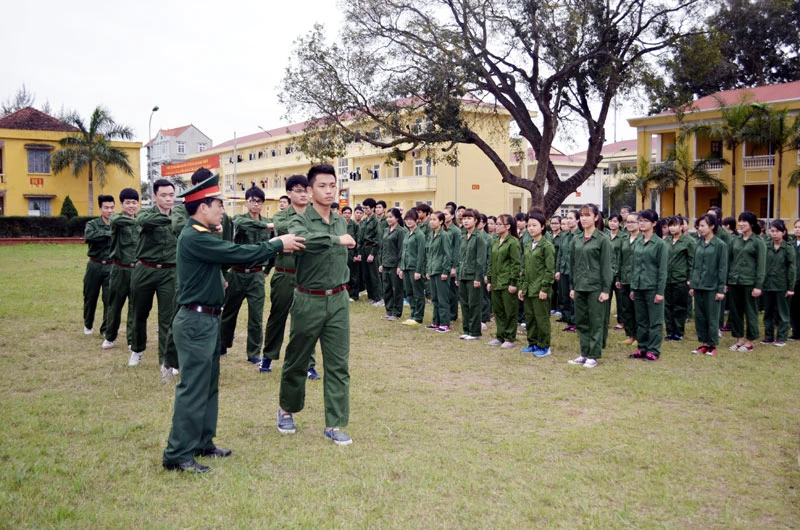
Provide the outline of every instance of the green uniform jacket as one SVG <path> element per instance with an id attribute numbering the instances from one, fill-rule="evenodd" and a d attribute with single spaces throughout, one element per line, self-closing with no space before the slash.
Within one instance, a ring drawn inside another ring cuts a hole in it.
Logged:
<path id="1" fill-rule="evenodd" d="M 609 292 L 613 278 L 611 264 L 613 250 L 608 236 L 599 231 L 595 230 L 587 242 L 583 233 L 575 233 L 571 239 L 570 252 L 570 281 L 571 289 L 577 291 L 592 291 Z"/>
<path id="2" fill-rule="evenodd" d="M 274 231 L 276 236 L 284 235 L 289 233 L 289 227 L 291 219 L 298 214 L 291 205 L 286 210 L 280 211 L 276 213 L 272 220 L 274 227 Z M 295 253 L 289 253 L 279 252 L 275 259 L 275 266 L 287 269 L 296 269 Z"/>
<path id="3" fill-rule="evenodd" d="M 553 245 L 555 250 L 555 254 L 556 272 L 560 271 L 558 267 L 561 253 L 561 247 L 563 243 L 564 239 L 562 236 L 563 232 L 559 232 L 559 234 L 553 236 L 551 241 Z"/>
<path id="4" fill-rule="evenodd" d="M 707 243 L 703 240 L 699 241 L 696 247 L 690 285 L 690 289 L 708 290 L 715 291 L 719 294 L 724 294 L 728 270 L 728 248 L 722 240 L 715 236 Z"/>
<path id="5" fill-rule="evenodd" d="M 625 285 L 631 285 L 632 261 L 632 256 L 633 246 L 636 241 L 642 237 L 640 233 L 631 243 L 630 233 L 626 233 L 619 243 L 619 248 L 617 260 L 617 267 L 616 280 Z"/>
<path id="6" fill-rule="evenodd" d="M 85 240 L 88 245 L 88 257 L 101 260 L 110 260 L 112 234 L 110 224 L 106 225 L 103 221 L 101 216 L 86 223 L 85 228 Z"/>
<path id="7" fill-rule="evenodd" d="M 618 230 L 616 236 L 612 238 L 610 231 L 606 231 L 607 234 L 612 245 L 612 265 L 613 277 L 616 279 L 618 275 L 619 261 L 619 252 L 622 243 L 625 238 L 625 234 L 620 230 Z"/>
<path id="8" fill-rule="evenodd" d="M 418 230 L 422 232 L 426 241 L 429 239 L 433 231 L 431 227 L 430 226 L 430 222 L 431 221 L 427 220 L 425 222 L 419 225 L 418 226 Z"/>
<path id="9" fill-rule="evenodd" d="M 493 242 L 493 237 L 483 230 L 477 232 L 485 239 L 486 245 L 486 256 L 485 269 L 483 272 L 483 276 L 488 276 L 491 258 L 491 250 Z"/>
<path id="10" fill-rule="evenodd" d="M 766 248 L 762 239 L 754 234 L 745 240 L 740 236 L 732 238 L 728 251 L 728 275 L 727 284 L 732 285 L 741 285 L 752 286 L 757 289 L 761 289 L 763 285 L 765 272 Z"/>
<path id="11" fill-rule="evenodd" d="M 457 267 L 461 254 L 461 247 L 463 243 L 463 234 L 458 226 L 454 223 L 452 223 L 447 231 L 450 236 L 450 242 L 452 246 L 452 263 L 451 267 Z"/>
<path id="12" fill-rule="evenodd" d="M 789 245 L 793 247 L 795 254 L 795 262 L 796 268 L 798 263 L 800 263 L 800 245 L 797 244 L 797 241 L 792 241 Z M 800 288 L 800 274 L 796 274 L 796 286 Z M 796 292 L 800 290 L 800 289 L 795 289 Z M 800 296 L 800 293 L 797 294 Z"/>
<path id="13" fill-rule="evenodd" d="M 426 238 L 424 233 L 418 227 L 414 231 L 409 233 L 403 241 L 402 253 L 400 263 L 400 269 L 404 271 L 416 272 L 425 275 L 426 249 Z"/>
<path id="14" fill-rule="evenodd" d="M 178 288 L 177 305 L 196 304 L 215 307 L 222 307 L 224 300 L 224 285 L 221 279 L 221 268 L 223 264 L 245 264 L 267 260 L 284 247 L 281 241 L 267 242 L 257 245 L 237 245 L 214 236 L 210 229 L 191 218 L 182 231 L 177 244 L 177 280 Z"/>
<path id="15" fill-rule="evenodd" d="M 684 233 L 675 243 L 671 238 L 665 240 L 668 247 L 668 262 L 667 283 L 680 283 L 689 281 L 692 269 L 696 245 L 696 241 L 691 237 Z"/>
<path id="16" fill-rule="evenodd" d="M 444 274 L 449 276 L 453 263 L 453 259 L 451 238 L 451 234 L 442 228 L 435 236 L 432 230 L 431 236 L 427 243 L 426 254 L 426 274 L 432 277 Z"/>
<path id="17" fill-rule="evenodd" d="M 376 216 L 373 214 L 372 216 L 363 218 L 360 224 L 358 233 L 360 238 L 358 244 L 362 253 L 361 255 L 365 258 L 371 255 L 375 255 L 375 259 L 379 257 L 377 253 L 379 249 L 380 239 L 380 230 Z"/>
<path id="18" fill-rule="evenodd" d="M 172 220 L 170 216 L 163 214 L 154 206 L 138 213 L 135 219 L 136 225 L 139 229 L 139 237 L 136 254 L 137 258 L 151 263 L 176 264 L 176 253 L 177 239 L 172 227 Z"/>
<path id="19" fill-rule="evenodd" d="M 570 257 L 571 255 L 573 234 L 569 232 L 561 232 L 559 238 L 562 238 L 559 250 L 558 260 L 556 264 L 556 271 L 565 275 L 570 275 Z"/>
<path id="20" fill-rule="evenodd" d="M 400 264 L 403 242 L 406 236 L 407 232 L 405 228 L 398 225 L 392 231 L 387 227 L 383 233 L 384 237 L 381 246 L 381 251 L 380 262 L 381 266 L 389 268 L 396 267 Z"/>
<path id="21" fill-rule="evenodd" d="M 313 207 L 309 205 L 304 213 L 293 216 L 289 224 L 289 232 L 305 239 L 305 250 L 295 251 L 297 274 L 296 272 L 297 285 L 312 290 L 326 290 L 335 288 L 348 283 L 349 279 L 349 269 L 347 265 L 347 247 L 340 245 L 340 237 L 347 234 L 347 225 L 345 219 L 338 214 L 331 212 L 329 225 Z"/>
<path id="22" fill-rule="evenodd" d="M 480 235 L 476 229 L 471 236 L 466 235 L 462 236 L 460 253 L 460 257 L 457 268 L 456 278 L 460 281 L 482 281 L 486 267 L 487 251 L 487 245 L 486 238 Z"/>
<path id="23" fill-rule="evenodd" d="M 238 244 L 258 244 L 271 239 L 272 235 L 272 231 L 268 229 L 267 224 L 270 220 L 259 215 L 259 220 L 252 219 L 248 213 L 235 216 L 232 220 L 234 231 L 234 242 Z M 267 260 L 249 263 L 244 265 L 245 268 L 252 268 L 265 265 Z"/>
<path id="24" fill-rule="evenodd" d="M 521 247 L 518 239 L 508 234 L 502 241 L 498 238 L 493 240 L 490 250 L 491 257 L 488 275 L 488 281 L 492 286 L 492 290 L 506 290 L 510 285 L 517 286 L 520 273 L 520 263 L 519 256 L 521 252 Z"/>
<path id="25" fill-rule="evenodd" d="M 631 263 L 632 272 L 631 277 L 631 290 L 655 290 L 655 294 L 663 296 L 666 288 L 669 250 L 666 241 L 654 234 L 646 243 L 643 236 L 634 241 Z"/>
<path id="26" fill-rule="evenodd" d="M 138 231 L 136 228 L 134 218 L 121 214 L 113 214 L 110 220 L 111 238 L 111 247 L 110 258 L 125 264 L 135 263 L 136 259 L 136 249 L 138 241 Z"/>
<path id="27" fill-rule="evenodd" d="M 347 232 L 354 240 L 358 242 L 359 238 L 358 231 L 359 233 L 359 225 L 355 221 L 351 219 L 347 224 Z M 353 258 L 356 256 L 359 251 L 358 245 L 352 249 L 348 249 L 348 263 L 352 262 Z"/>
<path id="28" fill-rule="evenodd" d="M 176 239 L 177 239 L 190 218 L 183 203 L 174 206 L 170 214 L 172 221 L 172 229 Z M 226 241 L 233 241 L 233 225 L 231 219 L 225 211 L 223 215 L 222 227 L 223 229 L 221 233 L 217 232 L 215 227 L 210 227 L 215 236 L 223 239 Z"/>
<path id="29" fill-rule="evenodd" d="M 796 267 L 795 250 L 788 242 L 784 241 L 776 251 L 774 244 L 770 243 L 766 250 L 765 277 L 763 286 L 763 290 L 772 291 L 793 291 L 796 280 Z"/>
<path id="30" fill-rule="evenodd" d="M 552 243 L 543 237 L 536 246 L 532 249 L 532 242 L 527 245 L 523 250 L 523 265 L 520 280 L 520 285 L 521 291 L 526 298 L 531 298 L 538 297 L 540 291 L 544 291 L 550 296 L 552 292 L 552 286 L 554 282 L 555 266 L 555 249 Z"/>

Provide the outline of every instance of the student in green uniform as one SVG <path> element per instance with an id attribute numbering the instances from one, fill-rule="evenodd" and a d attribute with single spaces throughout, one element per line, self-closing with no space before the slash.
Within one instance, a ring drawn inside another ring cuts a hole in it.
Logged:
<path id="1" fill-rule="evenodd" d="M 450 241 L 451 235 L 447 232 L 445 212 L 437 211 L 430 215 L 431 235 L 427 242 L 426 253 L 426 279 L 430 281 L 431 287 L 431 298 L 433 309 L 432 324 L 426 327 L 442 333 L 450 331 L 450 318 L 451 314 L 449 280 L 453 262 L 452 245 Z M 460 233 L 455 235 L 460 238 Z"/>
<path id="2" fill-rule="evenodd" d="M 614 281 L 615 283 L 618 271 L 618 262 L 619 250 L 626 234 L 622 229 L 623 222 L 621 217 L 618 213 L 614 213 L 609 216 L 607 226 L 607 233 L 612 244 L 613 253 L 612 254 L 612 267 L 614 274 Z M 612 285 L 608 307 L 609 307 L 609 314 L 611 309 L 612 299 L 615 299 L 617 308 L 617 323 L 614 327 L 615 330 L 623 330 L 624 326 L 621 324 L 621 320 L 619 308 L 620 303 L 615 285 Z"/>
<path id="3" fill-rule="evenodd" d="M 402 219 L 399 209 L 391 208 L 384 216 L 388 226 L 383 232 L 383 238 L 380 249 L 380 258 L 379 273 L 381 274 L 383 298 L 386 313 L 382 318 L 393 322 L 401 318 L 403 307 L 403 283 L 401 277 L 398 273 L 404 240 L 407 232 L 402 224 Z"/>
<path id="4" fill-rule="evenodd" d="M 476 232 L 485 239 L 487 252 L 486 267 L 482 277 L 483 284 L 482 288 L 481 313 L 481 330 L 484 331 L 488 329 L 488 325 L 491 320 L 492 311 L 491 302 L 491 293 L 485 288 L 488 281 L 488 273 L 491 256 L 491 249 L 493 241 L 493 237 L 488 233 L 488 217 L 484 214 L 479 214 L 479 217 Z"/>
<path id="5" fill-rule="evenodd" d="M 110 304 L 109 280 L 112 267 L 110 218 L 114 212 L 115 202 L 112 195 L 98 195 L 98 202 L 101 212 L 100 216 L 86 223 L 85 230 L 85 241 L 88 246 L 88 254 L 89 260 L 86 267 L 83 284 L 84 303 L 83 305 L 84 335 L 92 335 L 93 327 L 98 298 L 102 294 L 102 323 L 100 329 L 101 336 L 105 334 L 107 325 L 106 314 Z"/>
<path id="6" fill-rule="evenodd" d="M 749 211 L 743 211 L 738 218 L 739 235 L 733 238 L 729 247 L 728 275 L 729 324 L 732 336 L 738 340 L 730 349 L 734 351 L 749 352 L 753 350 L 753 342 L 759 338 L 759 330 L 757 298 L 761 296 L 765 272 L 766 250 L 763 240 L 759 236 L 760 229 L 755 214 Z"/>
<path id="7" fill-rule="evenodd" d="M 254 364 L 261 363 L 261 350 L 264 338 L 262 327 L 265 296 L 265 281 L 263 272 L 268 265 L 264 260 L 243 265 L 232 265 L 227 277 L 228 285 L 226 292 L 222 321 L 221 339 L 224 348 L 232 347 L 240 308 L 246 299 L 248 307 L 247 341 L 246 348 L 247 361 Z M 261 211 L 266 196 L 259 187 L 250 187 L 244 195 L 248 213 L 233 216 L 234 244 L 258 244 L 273 237 L 269 219 L 262 216 Z"/>
<path id="8" fill-rule="evenodd" d="M 522 263 L 524 249 L 531 241 L 530 235 L 528 234 L 527 227 L 528 214 L 524 212 L 518 212 L 514 217 L 516 223 L 517 233 L 519 237 L 520 245 L 520 263 Z M 518 300 L 517 303 L 517 311 L 518 325 L 523 328 L 527 325 L 525 320 L 524 303 Z"/>
<path id="9" fill-rule="evenodd" d="M 707 213 L 715 216 L 717 229 L 715 236 L 719 238 L 721 242 L 725 243 L 727 249 L 730 249 L 731 242 L 736 233 L 736 223 L 734 218 L 730 218 L 731 223 L 728 227 L 724 227 L 722 213 L 720 207 L 713 206 L 708 209 Z M 730 327 L 725 324 L 725 318 L 726 306 L 730 303 L 727 296 L 720 302 L 719 321 L 719 332 L 727 332 L 731 331 Z"/>
<path id="10" fill-rule="evenodd" d="M 135 189 L 125 188 L 120 193 L 119 197 L 122 208 L 122 213 L 112 215 L 109 224 L 111 231 L 111 250 L 110 255 L 113 265 L 109 280 L 110 298 L 107 313 L 107 324 L 102 349 L 112 349 L 117 338 L 121 320 L 121 314 L 124 303 L 128 301 L 126 338 L 127 344 L 131 344 L 133 333 L 133 313 L 129 299 L 130 295 L 131 273 L 136 264 L 135 252 L 137 247 L 138 237 L 134 219 L 139 206 L 139 194 Z"/>
<path id="11" fill-rule="evenodd" d="M 560 248 L 560 257 L 557 266 L 556 280 L 559 282 L 559 289 L 562 294 L 562 320 L 566 325 L 562 331 L 576 332 L 576 324 L 574 316 L 574 301 L 570 295 L 572 281 L 570 268 L 571 258 L 571 254 L 573 247 L 572 242 L 574 238 L 580 236 L 578 232 L 578 224 L 579 212 L 576 210 L 571 210 L 567 214 L 562 225 L 562 230 L 564 239 Z"/>
<path id="12" fill-rule="evenodd" d="M 521 270 L 519 256 L 522 251 L 517 236 L 515 219 L 506 213 L 498 216 L 495 228 L 498 237 L 493 240 L 490 251 L 490 263 L 487 278 L 487 289 L 491 295 L 496 328 L 496 337 L 489 342 L 489 346 L 499 346 L 503 348 L 511 348 L 515 346 L 518 317 L 518 283 Z"/>
<path id="13" fill-rule="evenodd" d="M 800 340 L 800 293 L 800 273 L 796 273 L 796 279 L 793 291 L 796 296 L 792 296 L 790 306 L 790 316 L 792 331 L 789 340 L 795 341 Z M 791 244 L 795 254 L 795 259 L 796 269 L 800 264 L 800 219 L 797 219 L 793 225 L 794 239 Z"/>
<path id="14" fill-rule="evenodd" d="M 581 355 L 568 363 L 591 368 L 597 366 L 597 361 L 602 355 L 602 347 L 605 317 L 605 306 L 609 298 L 608 290 L 613 278 L 612 269 L 612 249 L 610 241 L 604 232 L 597 205 L 588 204 L 581 207 L 579 214 L 583 232 L 577 232 L 573 235 L 570 252 L 570 297 L 574 300 L 575 322 L 580 343 Z"/>
<path id="15" fill-rule="evenodd" d="M 689 295 L 693 297 L 695 306 L 695 325 L 698 337 L 701 345 L 691 352 L 696 354 L 717 355 L 716 347 L 719 341 L 719 317 L 718 313 L 721 309 L 721 302 L 725 296 L 725 286 L 728 270 L 728 249 L 726 244 L 716 236 L 718 229 L 716 216 L 712 214 L 705 214 L 697 220 L 697 230 L 700 237 L 696 247 L 691 276 Z"/>
<path id="16" fill-rule="evenodd" d="M 356 241 L 348 234 L 345 219 L 331 211 L 330 206 L 336 198 L 337 180 L 333 166 L 325 164 L 312 167 L 307 174 L 313 203 L 303 214 L 294 216 L 290 221 L 289 232 L 305 239 L 305 249 L 296 254 L 297 279 L 290 332 L 281 378 L 277 428 L 283 434 L 294 434 L 296 430 L 293 415 L 304 409 L 307 369 L 316 344 L 320 342 L 325 368 L 323 382 L 325 417 L 324 437 L 338 445 L 350 445 L 353 439 L 339 429 L 349 423 L 349 374 L 350 326 L 349 315 L 347 249 L 355 247 Z"/>
<path id="17" fill-rule="evenodd" d="M 660 232 L 662 226 L 656 212 L 650 208 L 639 213 L 639 226 L 642 236 L 635 241 L 631 258 L 631 288 L 637 320 L 637 340 L 639 349 L 628 357 L 656 362 L 660 357 L 663 338 L 664 318 L 664 295 L 666 287 L 669 250 Z"/>
<path id="18" fill-rule="evenodd" d="M 463 239 L 463 233 L 455 221 L 455 211 L 451 208 L 444 209 L 445 219 L 445 227 L 450 237 L 449 240 L 452 246 L 452 267 L 450 273 L 449 286 L 450 292 L 449 296 L 450 306 L 450 314 L 449 316 L 450 322 L 455 322 L 458 318 L 458 310 L 460 295 L 456 275 L 456 269 L 460 258 Z"/>
<path id="19" fill-rule="evenodd" d="M 480 234 L 477 228 L 477 220 L 480 214 L 476 209 L 467 208 L 462 213 L 461 220 L 466 231 L 461 243 L 460 256 L 457 268 L 457 285 L 459 289 L 459 297 L 461 305 L 463 334 L 459 338 L 466 340 L 478 340 L 481 336 L 481 322 L 483 279 L 486 267 L 487 251 L 486 239 Z"/>
<path id="20" fill-rule="evenodd" d="M 411 317 L 401 324 L 411 326 L 417 326 L 423 323 L 425 303 L 425 289 L 426 237 L 417 225 L 418 215 L 416 209 L 410 209 L 404 216 L 405 224 L 409 232 L 403 242 L 400 265 L 398 272 L 399 277 L 403 282 L 405 296 L 409 304 L 411 312 Z"/>
<path id="21" fill-rule="evenodd" d="M 789 333 L 789 302 L 795 294 L 794 289 L 796 278 L 795 250 L 791 247 L 788 241 L 788 232 L 785 224 L 781 219 L 770 222 L 769 232 L 771 241 L 766 250 L 765 277 L 763 288 L 763 294 L 765 307 L 764 318 L 765 337 L 761 344 L 772 344 L 779 347 L 785 346 Z M 777 339 L 774 337 L 777 326 Z"/>
<path id="22" fill-rule="evenodd" d="M 685 325 L 688 314 L 689 298 L 688 292 L 690 276 L 692 269 L 696 243 L 691 237 L 683 233 L 683 223 L 684 219 L 680 216 L 674 216 L 668 220 L 668 228 L 670 236 L 666 241 L 668 245 L 668 269 L 664 303 L 665 303 L 666 340 L 678 341 L 682 340 L 685 333 Z"/>
<path id="23" fill-rule="evenodd" d="M 380 229 L 378 220 L 375 215 L 376 200 L 367 197 L 362 203 L 364 214 L 359 226 L 359 240 L 358 245 L 361 250 L 362 278 L 364 282 L 368 298 L 372 305 L 383 305 L 380 281 L 378 270 L 380 235 Z"/>
<path id="24" fill-rule="evenodd" d="M 361 286 L 360 277 L 360 265 L 356 258 L 358 254 L 358 247 L 352 249 L 348 249 L 348 267 L 350 275 L 350 279 L 348 285 L 350 296 L 350 302 L 357 302 L 360 295 Z M 347 232 L 354 240 L 358 241 L 358 225 L 353 218 L 353 209 L 349 206 L 344 206 L 341 213 L 347 224 Z"/>
<path id="25" fill-rule="evenodd" d="M 552 235 L 552 243 L 555 249 L 556 271 L 558 271 L 558 265 L 560 257 L 560 249 L 564 239 L 561 229 L 562 218 L 558 215 L 554 215 L 550 221 L 550 228 Z M 553 285 L 553 290 L 551 300 L 551 314 L 558 319 L 562 318 L 562 314 L 561 310 L 562 306 L 561 295 L 559 287 L 559 282 L 556 280 Z"/>
<path id="26" fill-rule="evenodd" d="M 186 209 L 191 218 L 181 233 L 177 246 L 177 275 L 179 287 L 177 302 L 180 307 L 173 324 L 173 333 L 181 368 L 181 378 L 176 388 L 172 426 L 162 460 L 164 469 L 198 473 L 209 471 L 209 467 L 195 461 L 195 456 L 228 457 L 232 450 L 217 448 L 213 440 L 216 435 L 219 389 L 220 319 L 224 297 L 224 282 L 221 269 L 221 264 L 245 264 L 267 260 L 278 250 L 302 249 L 302 239 L 289 234 L 258 245 L 237 245 L 214 236 L 211 227 L 221 226 L 223 213 L 222 195 L 219 188 L 219 176 L 214 176 L 201 182 L 183 193 Z"/>
<path id="27" fill-rule="evenodd" d="M 543 357 L 550 354 L 551 327 L 549 318 L 551 289 L 554 281 L 555 267 L 555 250 L 551 242 L 544 237 L 545 223 L 545 218 L 540 212 L 530 212 L 528 216 L 528 232 L 531 237 L 531 242 L 523 250 L 524 254 L 518 299 L 523 302 L 525 307 L 527 340 L 528 345 L 520 351 L 524 353 L 531 353 L 537 357 Z"/>
<path id="28" fill-rule="evenodd" d="M 618 314 L 621 318 L 626 337 L 619 343 L 625 345 L 637 345 L 637 328 L 636 315 L 631 297 L 631 275 L 632 253 L 633 245 L 640 236 L 638 213 L 629 213 L 625 219 L 626 231 L 619 243 L 617 255 L 617 269 L 615 286 L 617 291 Z"/>

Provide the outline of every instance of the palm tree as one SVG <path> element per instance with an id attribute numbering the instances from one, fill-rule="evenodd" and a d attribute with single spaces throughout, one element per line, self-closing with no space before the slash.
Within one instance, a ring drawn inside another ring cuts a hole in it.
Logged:
<path id="1" fill-rule="evenodd" d="M 94 176 L 96 171 L 101 188 L 105 186 L 105 179 L 108 166 L 115 166 L 131 176 L 134 174 L 128 160 L 128 155 L 122 150 L 111 145 L 111 141 L 116 139 L 131 140 L 134 136 L 131 128 L 115 122 L 106 108 L 99 106 L 94 110 L 87 128 L 84 121 L 77 113 L 73 113 L 65 118 L 65 122 L 76 127 L 78 131 L 59 140 L 60 149 L 51 156 L 51 165 L 53 172 L 57 174 L 71 167 L 73 176 L 78 177 L 86 170 L 88 174 L 88 214 L 93 216 L 94 204 Z"/>
<path id="2" fill-rule="evenodd" d="M 620 167 L 618 172 L 622 174 L 616 185 L 609 190 L 610 200 L 616 200 L 622 198 L 633 190 L 641 196 L 641 201 L 642 209 L 644 209 L 647 201 L 647 195 L 653 184 L 658 184 L 658 181 L 653 178 L 652 173 L 649 168 L 649 163 L 644 157 L 640 157 L 638 169 L 627 165 Z"/>
<path id="3" fill-rule="evenodd" d="M 709 167 L 713 164 L 718 163 L 727 164 L 727 161 L 711 157 L 698 160 L 694 160 L 689 148 L 685 137 L 679 136 L 675 150 L 670 155 L 665 163 L 655 168 L 650 172 L 649 180 L 658 182 L 659 189 L 674 188 L 679 185 L 683 185 L 684 212 L 689 216 L 689 183 L 697 183 L 714 186 L 723 194 L 728 193 L 728 189 L 724 181 L 709 172 Z"/>

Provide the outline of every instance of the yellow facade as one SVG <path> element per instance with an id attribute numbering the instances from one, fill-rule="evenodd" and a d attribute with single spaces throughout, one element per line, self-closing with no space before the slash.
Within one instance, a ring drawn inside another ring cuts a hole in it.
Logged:
<path id="1" fill-rule="evenodd" d="M 69 170 L 57 175 L 51 172 L 48 166 L 38 169 L 29 167 L 29 149 L 48 150 L 51 154 L 59 148 L 58 141 L 69 134 L 64 132 L 9 129 L 0 129 L 0 203 L 2 207 L 0 215 L 11 216 L 44 215 L 59 215 L 65 197 L 69 196 L 80 215 L 88 215 L 88 177 L 85 173 L 76 179 Z M 94 213 L 98 214 L 97 196 L 101 194 L 113 195 L 118 203 L 118 195 L 123 188 L 129 187 L 140 191 L 140 156 L 141 142 L 111 142 L 114 146 L 122 149 L 127 153 L 134 175 L 129 177 L 117 168 L 109 167 L 104 187 L 100 186 L 98 176 L 94 176 Z"/>

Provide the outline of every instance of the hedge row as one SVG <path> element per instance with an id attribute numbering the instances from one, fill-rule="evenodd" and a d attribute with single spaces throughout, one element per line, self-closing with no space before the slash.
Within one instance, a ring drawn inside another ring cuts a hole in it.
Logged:
<path id="1" fill-rule="evenodd" d="M 16 216 L 0 217 L 0 238 L 33 237 L 83 237 L 86 223 L 97 216 L 80 216 L 69 219 L 61 216 L 44 216 L 40 217 Z"/>

